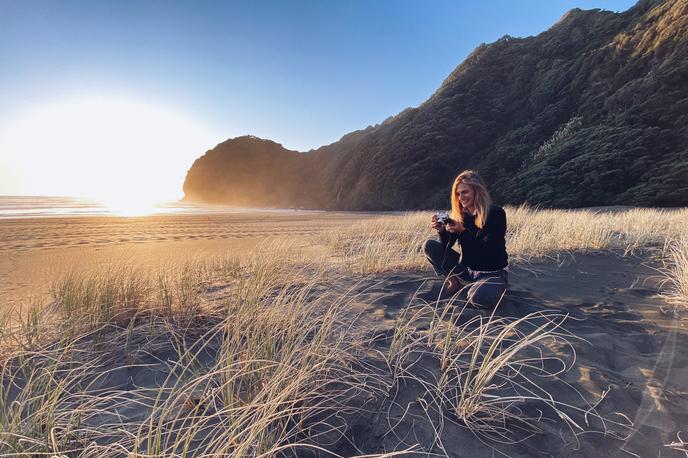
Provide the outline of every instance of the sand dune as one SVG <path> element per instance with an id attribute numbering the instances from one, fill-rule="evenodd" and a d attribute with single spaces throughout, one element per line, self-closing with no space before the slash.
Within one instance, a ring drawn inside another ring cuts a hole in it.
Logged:
<path id="1" fill-rule="evenodd" d="M 584 411 L 593 407 L 608 423 L 589 418 L 589 431 L 576 438 L 569 428 L 541 404 L 526 401 L 520 408 L 525 411 L 540 411 L 542 432 L 520 443 L 512 445 L 483 444 L 454 416 L 429 409 L 433 401 L 425 386 L 409 376 L 392 395 L 369 407 L 369 414 L 347 419 L 347 440 L 342 440 L 336 451 L 342 455 L 400 450 L 419 444 L 423 451 L 453 456 L 492 457 L 498 451 L 509 456 L 597 457 L 602 456 L 684 456 L 680 452 L 667 448 L 688 426 L 688 364 L 684 356 L 688 350 L 688 322 L 675 319 L 671 308 L 659 294 L 655 268 L 641 258 L 601 254 L 570 257 L 559 262 L 549 261 L 511 269 L 511 286 L 496 312 L 497 317 L 516 317 L 539 311 L 554 311 L 569 315 L 564 324 L 565 328 L 580 339 L 572 339 L 574 353 L 551 347 L 573 367 L 558 377 L 540 380 L 541 385 L 560 402 L 569 403 Z M 370 332 L 379 336 L 378 345 L 381 351 L 388 351 L 396 320 L 400 313 L 420 304 L 438 303 L 441 310 L 450 300 L 440 294 L 441 284 L 435 278 L 422 274 L 409 273 L 375 277 L 353 284 L 339 285 L 343 290 L 353 287 L 358 292 L 355 310 L 364 311 L 361 319 Z M 410 371 L 418 378 L 436 382 L 441 374 L 436 359 L 418 354 L 418 362 Z M 465 322 L 475 315 L 488 316 L 490 312 L 466 309 L 460 319 Z M 583 414 L 569 408 L 572 418 L 584 425 Z M 427 325 L 417 321 L 417 332 L 427 331 Z M 529 438 L 530 432 L 523 431 L 512 439 Z M 450 308 L 457 309 L 462 302 L 458 299 Z M 441 424 L 443 428 L 438 437 L 436 428 Z"/>
<path id="2" fill-rule="evenodd" d="M 405 456 L 491 457 L 500 455 L 517 457 L 684 456 L 682 439 L 688 432 L 688 324 L 661 293 L 660 263 L 646 254 L 624 256 L 601 252 L 559 255 L 547 260 L 514 263 L 510 268 L 510 287 L 496 311 L 463 308 L 463 296 L 450 298 L 441 292 L 442 283 L 426 269 L 414 268 L 367 275 L 337 272 L 306 272 L 305 278 L 319 278 L 299 300 L 317 302 L 323 310 L 344 297 L 342 330 L 358 357 L 328 366 L 336 375 L 329 385 L 326 423 L 309 415 L 306 427 L 315 444 L 341 456 L 373 455 L 406 450 Z M 31 292 L 38 294 L 49 279 L 73 269 L 86 271 L 124 260 L 151 266 L 212 256 L 225 251 L 247 252 L 255 248 L 267 234 L 289 233 L 289 241 L 307 249 L 320 242 L 319 235 L 350 225 L 370 215 L 340 213 L 327 215 L 195 217 L 162 217 L 134 219 L 81 219 L 8 221 L 1 223 L 3 299 L 7 305 Z M 165 322 L 145 319 L 129 329 L 118 325 L 81 340 L 91 375 L 78 383 L 88 386 L 88 408 L 98 413 L 83 419 L 85 431 L 106 431 L 114 423 L 135 432 L 146 428 L 148 415 L 171 415 L 173 424 L 202 413 L 215 420 L 196 429 L 189 446 L 202 450 L 219 430 L 214 409 L 223 398 L 201 383 L 205 367 L 214 367 L 222 353 L 223 334 L 202 337 L 204 332 L 222 328 L 222 313 L 197 314 L 182 330 L 185 346 L 204 345 L 191 359 L 201 379 L 179 377 L 179 338 Z M 458 418 L 450 398 L 459 392 L 443 385 L 442 341 L 432 340 L 442 323 L 471 332 L 478 319 L 511 324 L 523 316 L 533 316 L 526 326 L 549 326 L 557 331 L 538 345 L 525 348 L 519 357 L 532 359 L 532 367 L 519 366 L 538 388 L 492 381 L 484 401 L 494 395 L 527 394 L 530 388 L 552 403 L 526 396 L 509 407 L 519 415 L 505 420 L 502 439 Z M 201 293 L 206 310 L 225 311 L 237 290 L 230 279 L 202 284 Z M 290 318 L 281 311 L 279 285 L 263 292 L 277 317 Z M 327 456 L 307 447 L 285 449 L 284 456 Z M 409 342 L 408 351 L 396 362 L 392 356 L 399 342 Z M 100 443 L 113 457 L 118 454 L 104 445 L 111 437 L 101 433 L 90 444 Z M 171 384 L 185 393 L 180 399 L 160 388 Z M 261 405 L 255 398 L 246 400 L 245 414 Z M 354 392 L 347 388 L 349 371 L 358 379 Z M 164 410 L 154 403 L 157 393 L 164 393 Z"/>

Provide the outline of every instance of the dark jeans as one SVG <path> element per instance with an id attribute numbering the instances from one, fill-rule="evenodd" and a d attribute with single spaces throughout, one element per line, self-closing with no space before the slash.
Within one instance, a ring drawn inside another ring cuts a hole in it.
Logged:
<path id="1" fill-rule="evenodd" d="M 455 275 L 465 282 L 470 284 L 467 290 L 467 298 L 473 306 L 490 308 L 495 306 L 508 286 L 508 274 L 506 270 L 486 273 L 472 270 L 461 264 L 458 253 L 449 247 L 436 240 L 427 240 L 423 247 L 424 252 L 438 276 L 447 276 L 451 274 Z"/>

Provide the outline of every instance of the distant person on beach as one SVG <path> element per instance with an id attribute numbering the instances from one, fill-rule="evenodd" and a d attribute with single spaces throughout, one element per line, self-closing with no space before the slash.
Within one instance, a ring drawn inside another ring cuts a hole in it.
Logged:
<path id="1" fill-rule="evenodd" d="M 506 215 L 504 209 L 493 204 L 484 181 L 475 171 L 467 170 L 460 173 L 455 179 L 451 189 L 451 212 L 447 214 L 437 214 L 432 217 L 431 228 L 437 231 L 438 239 L 426 240 L 423 250 L 438 276 L 446 277 L 446 292 L 453 294 L 465 286 L 469 302 L 478 307 L 491 307 L 495 306 L 508 286 L 508 275 L 507 271 L 508 257 L 505 244 L 506 224 Z M 461 256 L 451 248 L 458 241 L 461 248 Z"/>

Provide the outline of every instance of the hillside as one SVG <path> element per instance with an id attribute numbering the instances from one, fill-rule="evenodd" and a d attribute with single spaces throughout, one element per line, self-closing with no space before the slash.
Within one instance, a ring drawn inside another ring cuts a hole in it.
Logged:
<path id="1" fill-rule="evenodd" d="M 248 137 L 227 140 L 195 161 L 183 186 L 186 200 L 257 206 L 293 206 L 338 209 L 380 210 L 446 207 L 450 181 L 461 168 L 476 168 L 487 178 L 497 202 L 563 207 L 610 205 L 674 206 L 688 205 L 688 0 L 648 1 L 622 13 L 597 10 L 571 10 L 548 30 L 536 36 L 524 38 L 504 37 L 494 43 L 481 45 L 447 77 L 438 90 L 421 106 L 407 109 L 378 125 L 345 135 L 340 141 L 306 153 L 290 151 L 271 141 Z"/>

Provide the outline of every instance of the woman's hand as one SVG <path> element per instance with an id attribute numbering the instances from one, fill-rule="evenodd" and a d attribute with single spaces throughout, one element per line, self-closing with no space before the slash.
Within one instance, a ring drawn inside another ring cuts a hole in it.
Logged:
<path id="1" fill-rule="evenodd" d="M 464 225 L 460 222 L 451 220 L 453 221 L 448 222 L 446 226 L 446 230 L 451 233 L 462 233 L 465 229 Z"/>
<path id="2" fill-rule="evenodd" d="M 446 230 L 444 225 L 438 222 L 437 219 L 437 215 L 433 215 L 432 217 L 431 224 L 431 228 L 439 232 L 443 232 Z"/>

